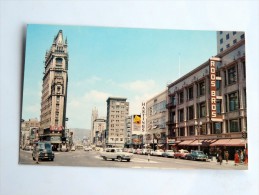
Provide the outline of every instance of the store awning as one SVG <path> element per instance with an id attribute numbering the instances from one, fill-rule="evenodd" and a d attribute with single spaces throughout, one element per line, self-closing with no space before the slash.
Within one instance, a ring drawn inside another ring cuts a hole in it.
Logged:
<path id="1" fill-rule="evenodd" d="M 195 140 L 188 145 L 193 146 L 203 145 L 201 144 L 205 141 L 203 140 Z"/>
<path id="2" fill-rule="evenodd" d="M 177 145 L 189 145 L 195 140 L 186 140 L 182 142 Z"/>
<path id="3" fill-rule="evenodd" d="M 227 143 L 229 143 L 230 139 L 220 139 L 216 141 L 213 143 L 209 145 L 211 146 L 226 146 Z"/>
<path id="4" fill-rule="evenodd" d="M 245 146 L 246 142 L 245 140 L 241 139 L 230 139 L 229 142 L 224 146 Z"/>

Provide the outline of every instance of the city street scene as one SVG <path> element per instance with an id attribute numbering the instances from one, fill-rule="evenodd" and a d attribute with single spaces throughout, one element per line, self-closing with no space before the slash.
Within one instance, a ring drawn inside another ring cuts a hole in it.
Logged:
<path id="1" fill-rule="evenodd" d="M 19 164 L 24 164 L 38 166 L 73 166 L 151 169 L 213 169 L 248 170 L 248 142 L 246 88 L 246 68 L 245 33 L 237 31 L 194 31 L 188 30 L 125 28 L 74 26 L 42 25 L 28 25 L 27 29 L 21 125 L 20 131 Z"/>

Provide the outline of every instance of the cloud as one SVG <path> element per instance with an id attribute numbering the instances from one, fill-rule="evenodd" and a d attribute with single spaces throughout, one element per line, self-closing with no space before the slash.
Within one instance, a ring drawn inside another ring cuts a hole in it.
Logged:
<path id="1" fill-rule="evenodd" d="M 144 92 L 149 91 L 157 87 L 157 85 L 155 81 L 153 80 L 143 80 L 145 81 L 140 80 L 136 80 L 136 81 L 129 82 L 118 85 L 125 89 L 133 91 L 137 91 Z"/>

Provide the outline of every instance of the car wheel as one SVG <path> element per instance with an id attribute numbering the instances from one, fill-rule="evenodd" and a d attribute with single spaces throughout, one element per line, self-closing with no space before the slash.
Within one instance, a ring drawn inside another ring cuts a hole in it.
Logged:
<path id="1" fill-rule="evenodd" d="M 185 157 L 186 160 L 188 160 L 188 157 Z"/>
<path id="2" fill-rule="evenodd" d="M 196 159 L 197 158 L 193 157 L 193 160 L 196 161 Z"/>
<path id="3" fill-rule="evenodd" d="M 122 162 L 122 158 L 120 156 L 118 157 L 117 158 L 118 162 Z"/>
<path id="4" fill-rule="evenodd" d="M 127 162 L 130 162 L 130 159 L 127 159 Z"/>
<path id="5" fill-rule="evenodd" d="M 105 157 L 102 158 L 106 161 L 108 159 Z"/>

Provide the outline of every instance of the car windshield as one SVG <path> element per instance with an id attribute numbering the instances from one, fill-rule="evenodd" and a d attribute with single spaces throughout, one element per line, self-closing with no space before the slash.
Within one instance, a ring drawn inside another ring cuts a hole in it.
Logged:
<path id="1" fill-rule="evenodd" d="M 39 145 L 39 149 L 51 149 L 51 144 L 47 143 L 40 143 Z"/>
<path id="2" fill-rule="evenodd" d="M 122 150 L 120 149 L 116 149 L 117 152 L 122 152 Z"/>
<path id="3" fill-rule="evenodd" d="M 199 154 L 205 154 L 201 151 L 195 153 Z"/>

